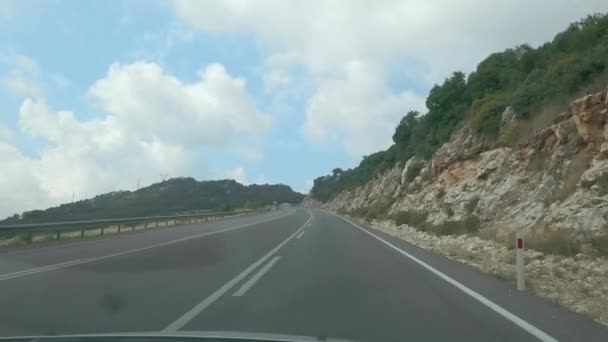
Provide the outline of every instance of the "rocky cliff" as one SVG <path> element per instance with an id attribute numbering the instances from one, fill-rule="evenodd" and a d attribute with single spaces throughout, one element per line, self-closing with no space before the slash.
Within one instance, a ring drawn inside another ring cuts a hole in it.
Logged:
<path id="1" fill-rule="evenodd" d="M 479 218 L 482 232 L 500 241 L 517 229 L 529 233 L 544 229 L 573 231 L 576 239 L 587 242 L 594 236 L 608 233 L 608 102 L 607 90 L 578 98 L 571 103 L 568 110 L 552 117 L 549 124 L 537 130 L 527 138 L 508 146 L 488 147 L 489 143 L 466 126 L 454 133 L 450 141 L 439 148 L 429 160 L 414 157 L 378 176 L 363 186 L 342 192 L 322 206 L 337 211 L 352 213 L 362 208 L 383 207 L 390 214 L 406 211 L 423 212 L 428 222 L 434 224 L 461 220 L 473 216 Z M 515 121 L 512 109 L 507 107 L 502 116 L 501 135 L 515 134 L 525 129 Z"/>
<path id="2" fill-rule="evenodd" d="M 514 281 L 513 233 L 520 230 L 526 239 L 527 283 L 531 291 L 608 325 L 608 142 L 608 94 L 607 90 L 579 98 L 571 103 L 568 110 L 558 115 L 551 115 L 552 121 L 510 146 L 489 147 L 489 143 L 466 127 L 453 134 L 450 141 L 439 148 L 429 160 L 414 157 L 378 176 L 363 186 L 342 192 L 325 204 L 308 197 L 304 202 L 310 205 L 368 219 L 369 226 L 419 246 L 467 264 L 506 280 Z M 514 120 L 514 112 L 509 107 L 502 113 L 501 136 L 526 128 Z M 478 225 L 474 230 L 469 225 Z"/>

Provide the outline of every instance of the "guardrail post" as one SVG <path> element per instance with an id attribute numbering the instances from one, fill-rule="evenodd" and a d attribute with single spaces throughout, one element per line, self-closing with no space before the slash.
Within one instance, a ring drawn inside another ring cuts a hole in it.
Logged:
<path id="1" fill-rule="evenodd" d="M 518 231 L 516 234 L 516 262 L 517 284 L 517 290 L 521 291 L 525 290 L 525 276 L 524 253 L 524 243 L 523 238 Z"/>
<path id="2" fill-rule="evenodd" d="M 213 221 L 250 214 L 251 212 L 227 212 L 205 213 L 197 212 L 184 215 L 151 216 L 135 218 L 104 219 L 83 221 L 59 222 L 54 222 L 38 224 L 28 224 L 0 225 L 0 231 L 18 231 L 18 236 L 30 243 L 34 242 L 34 239 L 37 233 L 43 232 L 46 237 L 59 240 L 63 237 L 75 235 L 83 238 L 88 235 L 87 230 L 95 231 L 99 228 L 101 237 L 106 234 L 105 228 L 110 228 L 111 233 L 115 232 L 120 233 L 130 226 L 132 231 L 135 231 L 137 226 L 143 223 L 143 229 L 149 228 L 162 226 L 164 221 L 164 226 L 190 224 L 194 224 Z M 68 234 L 62 234 L 65 230 Z"/>

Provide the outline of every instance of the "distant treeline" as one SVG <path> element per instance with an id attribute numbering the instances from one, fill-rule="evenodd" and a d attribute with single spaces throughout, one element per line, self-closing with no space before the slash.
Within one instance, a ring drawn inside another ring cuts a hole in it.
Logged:
<path id="1" fill-rule="evenodd" d="M 239 208 L 258 208 L 274 203 L 298 203 L 302 201 L 304 195 L 294 191 L 287 185 L 253 185 L 245 186 L 232 180 L 198 181 L 192 178 L 175 178 L 143 188 L 134 192 L 124 191 L 108 193 L 89 199 L 62 205 L 44 210 L 36 210 L 25 212 L 21 215 L 14 215 L 0 222 L 2 224 L 51 222 L 64 221 L 130 217 L 164 215 L 198 210 L 215 211 L 227 211 Z"/>

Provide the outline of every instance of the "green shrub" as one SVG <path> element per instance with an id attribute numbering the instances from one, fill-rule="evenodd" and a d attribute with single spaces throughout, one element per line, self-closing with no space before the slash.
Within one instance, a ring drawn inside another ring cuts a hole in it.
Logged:
<path id="1" fill-rule="evenodd" d="M 598 256 L 604 256 L 608 257 L 608 234 L 604 234 L 606 235 L 603 235 L 592 238 L 591 243 L 594 248 Z"/>
<path id="2" fill-rule="evenodd" d="M 418 226 L 425 222 L 428 216 L 428 213 L 420 211 L 413 211 L 410 210 L 406 211 L 401 211 L 393 215 L 392 219 L 397 225 L 401 225 L 405 224 L 411 226 Z"/>
<path id="3" fill-rule="evenodd" d="M 470 215 L 471 214 L 474 212 L 478 205 L 480 198 L 479 196 L 474 196 L 473 198 L 466 203 L 464 207 L 466 212 Z"/>
<path id="4" fill-rule="evenodd" d="M 522 129 L 520 123 L 511 123 L 506 126 L 501 130 L 499 138 L 499 144 L 503 146 L 514 147 L 519 142 L 521 135 Z"/>
<path id="5" fill-rule="evenodd" d="M 362 218 L 366 220 L 371 221 L 375 219 L 382 218 L 386 217 L 388 211 L 394 202 L 391 199 L 386 201 L 382 201 L 369 206 L 361 207 L 352 210 L 349 214 L 355 217 Z"/>
<path id="6" fill-rule="evenodd" d="M 497 137 L 499 132 L 503 112 L 509 103 L 507 94 L 495 94 L 497 95 L 487 96 L 482 99 L 474 101 L 471 107 L 471 127 L 480 133 L 493 137 Z"/>
<path id="7" fill-rule="evenodd" d="M 360 207 L 358 208 L 357 208 L 350 210 L 349 214 L 354 217 L 363 218 L 367 216 L 368 214 L 368 207 Z"/>
<path id="8" fill-rule="evenodd" d="M 551 123 L 538 119 L 543 117 L 544 108 L 555 105 L 560 113 L 567 106 L 567 102 L 585 93 L 604 88 L 608 77 L 608 14 L 594 14 L 572 24 L 552 40 L 536 48 L 522 45 L 489 55 L 467 76 L 461 72 L 456 72 L 442 82 L 432 87 L 425 102 L 428 111 L 424 113 L 410 111 L 399 122 L 393 136 L 394 144 L 387 149 L 364 157 L 358 166 L 315 179 L 311 194 L 315 198 L 325 202 L 343 191 L 364 184 L 383 172 L 415 155 L 428 158 L 447 141 L 457 129 L 468 125 L 476 132 L 490 138 L 498 138 L 500 144 L 511 146 Z M 502 113 L 508 105 L 518 114 L 518 122 L 501 130 Z M 544 168 L 543 160 L 536 160 L 530 166 L 540 171 Z"/>
<path id="9" fill-rule="evenodd" d="M 462 220 L 454 221 L 449 220 L 437 225 L 432 227 L 432 231 L 439 235 L 455 235 L 474 234 L 478 232 L 480 227 L 480 221 L 478 217 L 473 215 L 469 215 Z"/>
<path id="10" fill-rule="evenodd" d="M 406 174 L 405 179 L 408 183 L 413 181 L 420 173 L 424 166 L 424 164 L 422 163 L 414 163 L 406 172 Z"/>

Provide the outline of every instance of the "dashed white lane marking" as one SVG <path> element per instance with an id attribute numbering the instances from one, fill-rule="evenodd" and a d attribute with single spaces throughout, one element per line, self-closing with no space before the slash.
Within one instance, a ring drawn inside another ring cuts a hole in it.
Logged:
<path id="1" fill-rule="evenodd" d="M 64 262 L 60 263 L 36 268 L 28 269 L 16 272 L 5 274 L 0 275 L 0 280 L 3 280 L 15 278 L 32 274 L 53 270 L 72 265 L 79 263 L 82 260 L 71 260 L 73 261 Z"/>
<path id="2" fill-rule="evenodd" d="M 252 277 L 239 288 L 232 296 L 243 296 L 261 277 L 270 270 L 270 269 L 280 258 L 280 256 L 275 256 L 263 267 Z M 301 236 L 302 232 L 299 236 Z"/>
<path id="3" fill-rule="evenodd" d="M 191 309 L 166 327 L 162 332 L 174 332 L 182 328 L 204 310 L 212 304 L 253 271 L 271 257 L 282 247 L 303 230 L 305 226 L 309 223 L 312 218 L 312 215 L 309 211 L 309 219 L 297 230 L 282 242 L 271 250 L 265 255 L 240 273 Z"/>
<path id="4" fill-rule="evenodd" d="M 43 267 L 25 270 L 8 274 L 0 275 L 0 281 L 50 271 L 72 266 L 98 261 L 124 255 L 143 251 L 151 249 L 170 245 L 186 241 L 193 239 L 222 233 L 240 229 L 270 221 L 274 218 L 272 216 L 270 219 L 266 219 L 216 231 L 197 234 L 157 244 L 135 249 L 128 250 L 108 255 L 80 260 L 76 260 Z M 279 218 L 283 216 L 276 216 Z"/>
<path id="5" fill-rule="evenodd" d="M 527 322 L 485 297 L 452 278 L 421 260 L 406 252 L 376 235 L 345 218 L 330 213 L 330 214 L 338 217 L 371 236 L 387 246 L 407 257 L 440 278 L 454 286 L 479 302 L 497 313 L 520 327 L 543 342 L 558 342 L 556 339 Z"/>
<path id="6" fill-rule="evenodd" d="M 300 236 L 301 238 L 304 233 L 305 233 L 304 229 L 296 238 L 296 239 L 300 239 Z"/>

